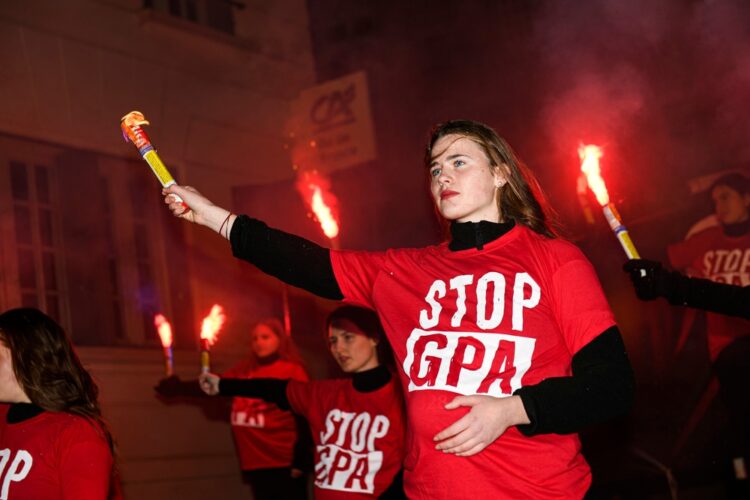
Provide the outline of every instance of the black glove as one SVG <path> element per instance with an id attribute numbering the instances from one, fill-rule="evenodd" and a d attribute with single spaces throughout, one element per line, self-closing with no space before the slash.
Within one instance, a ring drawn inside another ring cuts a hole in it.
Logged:
<path id="1" fill-rule="evenodd" d="M 176 375 L 171 375 L 171 376 L 161 379 L 154 389 L 157 394 L 164 397 L 178 397 L 182 395 L 184 382 Z"/>
<path id="2" fill-rule="evenodd" d="M 651 300 L 658 297 L 665 297 L 670 304 L 678 306 L 686 306 L 726 315 L 737 316 L 750 319 L 750 286 L 744 286 L 716 283 L 706 279 L 688 277 L 678 272 L 664 270 L 659 262 L 637 259 L 629 261 L 624 265 L 623 269 L 630 274 L 638 297 L 643 300 Z"/>
<path id="3" fill-rule="evenodd" d="M 622 269 L 629 274 L 634 286 L 637 297 L 643 301 L 653 300 L 659 297 L 667 297 L 671 295 L 672 281 L 672 273 L 664 269 L 660 262 L 643 259 L 633 259 L 626 262 Z"/>
<path id="4" fill-rule="evenodd" d="M 154 389 L 158 395 L 163 398 L 190 397 L 201 397 L 206 396 L 201 390 L 197 380 L 182 381 L 176 374 L 168 377 L 161 379 Z"/>

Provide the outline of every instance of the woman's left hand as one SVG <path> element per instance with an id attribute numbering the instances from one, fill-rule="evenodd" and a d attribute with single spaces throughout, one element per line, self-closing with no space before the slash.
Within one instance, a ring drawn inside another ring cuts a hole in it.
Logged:
<path id="1" fill-rule="evenodd" d="M 519 396 L 500 398 L 483 395 L 474 395 L 470 396 L 458 396 L 444 406 L 450 410 L 465 406 L 471 407 L 470 411 L 458 420 L 443 430 L 434 437 L 434 441 L 438 442 L 435 449 L 448 453 L 453 453 L 457 456 L 470 456 L 480 452 L 504 433 L 508 427 L 519 424 L 530 423 L 522 402 Z"/>

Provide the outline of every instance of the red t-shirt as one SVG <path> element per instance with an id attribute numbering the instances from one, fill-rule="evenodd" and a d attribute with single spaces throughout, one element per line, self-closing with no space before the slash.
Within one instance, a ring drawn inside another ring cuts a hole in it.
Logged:
<path id="1" fill-rule="evenodd" d="M 435 450 L 434 436 L 469 411 L 467 407 L 449 411 L 443 407 L 458 394 L 507 397 L 522 386 L 536 384 L 547 378 L 570 375 L 572 356 L 615 322 L 592 266 L 576 246 L 558 239 L 548 239 L 519 224 L 500 238 L 479 249 L 451 252 L 446 244 L 420 249 L 401 249 L 379 253 L 357 252 L 331 252 L 334 273 L 347 302 L 377 310 L 401 368 L 400 374 L 405 394 L 408 424 L 407 453 L 404 465 L 405 491 L 410 498 L 581 498 L 591 484 L 590 470 L 580 451 L 580 442 L 576 434 L 562 435 L 550 434 L 524 437 L 514 426 L 476 456 L 460 457 Z"/>
<path id="2" fill-rule="evenodd" d="M 364 393 L 356 391 L 350 379 L 314 381 L 306 383 L 291 381 L 287 387 L 287 396 L 294 411 L 307 418 L 315 444 L 315 499 L 320 500 L 330 500 L 360 498 L 376 498 L 386 490 L 401 467 L 404 453 L 404 439 L 405 427 L 402 395 L 395 379 L 375 391 Z"/>
<path id="3" fill-rule="evenodd" d="M 104 500 L 108 498 L 113 464 L 113 458 L 105 438 L 91 422 L 82 417 L 60 412 L 44 412 L 22 422 L 8 424 L 7 415 L 10 405 L 3 402 L 0 406 L 0 499 L 46 499 Z"/>
<path id="4" fill-rule="evenodd" d="M 721 227 L 712 227 L 694 235 L 686 240 L 669 246 L 668 254 L 671 265 L 678 269 L 687 269 L 690 275 L 718 282 L 744 286 L 750 285 L 750 233 L 737 237 L 726 236 Z M 710 357 L 715 360 L 720 351 L 735 339 L 743 335 L 750 334 L 750 320 L 707 312 L 707 332 Z"/>
<path id="5" fill-rule="evenodd" d="M 274 404 L 259 399 L 235 397 L 232 404 L 231 417 L 231 424 L 242 470 L 250 470 L 270 468 L 288 467 L 292 464 L 294 446 L 297 436 L 294 418 L 291 412 L 281 410 Z M 299 364 L 284 360 L 277 360 L 269 364 L 257 366 L 254 370 L 250 370 L 244 362 L 222 374 L 223 377 L 244 379 L 259 378 L 291 379 L 307 381 L 308 377 L 303 367 Z"/>

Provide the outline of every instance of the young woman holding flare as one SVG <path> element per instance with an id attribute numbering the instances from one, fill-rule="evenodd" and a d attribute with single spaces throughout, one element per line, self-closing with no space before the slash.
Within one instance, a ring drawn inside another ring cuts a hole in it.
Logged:
<path id="1" fill-rule="evenodd" d="M 295 445 L 303 446 L 305 454 L 310 450 L 300 443 L 294 416 L 287 410 L 256 398 L 237 397 L 232 400 L 231 419 L 232 429 L 244 480 L 250 484 L 257 499 L 271 499 L 281 495 L 290 498 L 306 498 L 306 479 L 302 471 L 295 466 Z M 270 318 L 256 323 L 250 334 L 251 351 L 247 359 L 223 373 L 223 376 L 241 379 L 267 378 L 306 381 L 308 377 L 295 346 L 278 319 Z M 305 435 L 302 439 L 310 438 Z"/>
<path id="2" fill-rule="evenodd" d="M 165 200 L 174 215 L 211 228 L 230 239 L 234 255 L 289 283 L 325 297 L 377 310 L 400 368 L 408 422 L 404 479 L 405 493 L 411 498 L 580 498 L 587 492 L 592 478 L 576 432 L 588 425 L 623 414 L 633 400 L 634 380 L 623 342 L 593 268 L 577 247 L 556 237 L 537 182 L 508 145 L 490 128 L 475 121 L 457 120 L 435 126 L 429 139 L 425 161 L 432 196 L 439 214 L 450 223 L 451 241 L 421 249 L 394 249 L 384 252 L 331 251 L 245 216 L 237 216 L 211 203 L 192 188 L 173 186 L 164 190 Z M 182 196 L 190 210 L 176 202 L 172 194 Z"/>
<path id="3" fill-rule="evenodd" d="M 237 396 L 232 401 L 230 421 L 244 483 L 249 485 L 256 500 L 269 500 L 277 498 L 302 499 L 307 498 L 307 481 L 303 470 L 308 468 L 310 438 L 306 431 L 306 424 L 286 409 L 260 399 Z M 292 339 L 286 334 L 280 321 L 275 318 L 267 318 L 256 323 L 250 331 L 250 352 L 246 359 L 224 372 L 222 376 L 240 380 L 257 378 L 307 381 L 308 377 Z M 175 375 L 161 380 L 154 390 L 163 397 L 190 396 L 206 397 L 199 389 L 196 379 L 183 381 Z"/>
<path id="4" fill-rule="evenodd" d="M 328 500 L 359 498 L 404 498 L 399 472 L 403 456 L 405 422 L 401 392 L 385 363 L 391 354 L 384 348 L 385 337 L 375 312 L 352 306 L 344 306 L 334 311 L 327 319 L 327 339 L 331 353 L 343 371 L 352 378 L 304 382 L 293 380 L 261 379 L 239 380 L 209 374 L 200 376 L 201 388 L 209 395 L 237 396 L 258 398 L 268 401 L 305 417 L 309 424 L 315 447 L 315 499 Z"/>

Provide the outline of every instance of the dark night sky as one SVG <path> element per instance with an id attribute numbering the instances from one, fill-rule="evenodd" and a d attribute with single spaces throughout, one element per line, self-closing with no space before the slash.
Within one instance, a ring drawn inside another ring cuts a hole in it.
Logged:
<path id="1" fill-rule="evenodd" d="M 424 217 L 431 209 L 416 193 L 422 180 L 421 155 L 429 126 L 448 118 L 474 118 L 496 127 L 538 175 L 574 240 L 584 229 L 575 194 L 575 182 L 578 171 L 577 147 L 582 141 L 604 145 L 603 172 L 613 199 L 634 231 L 642 220 L 652 220 L 655 215 L 677 219 L 674 233 L 658 237 L 672 240 L 653 243 L 655 248 L 683 235 L 696 211 L 695 198 L 688 194 L 687 181 L 696 176 L 748 164 L 750 153 L 746 139 L 749 126 L 743 115 L 750 101 L 750 3 L 739 1 L 572 1 L 350 2 L 335 0 L 309 1 L 319 80 L 327 80 L 362 68 L 368 72 L 379 154 L 374 168 L 383 174 L 369 181 L 383 192 L 372 192 L 373 201 L 400 215 L 399 222 L 384 226 L 382 246 L 424 244 L 435 240 L 435 225 L 421 234 L 403 230 L 406 223 L 424 226 Z"/>

